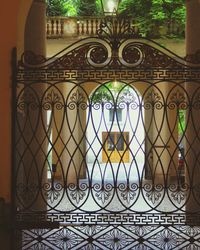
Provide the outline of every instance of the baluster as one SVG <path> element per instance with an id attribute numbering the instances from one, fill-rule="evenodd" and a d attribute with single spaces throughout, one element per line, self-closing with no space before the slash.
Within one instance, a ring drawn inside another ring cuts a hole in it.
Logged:
<path id="1" fill-rule="evenodd" d="M 86 35 L 89 35 L 89 20 L 87 18 L 86 23 Z"/>
<path id="2" fill-rule="evenodd" d="M 59 36 L 59 20 L 57 18 L 56 23 L 56 36 Z"/>
<path id="3" fill-rule="evenodd" d="M 57 36 L 57 21 L 58 20 L 54 19 L 54 37 Z"/>
<path id="4" fill-rule="evenodd" d="M 59 19 L 58 22 L 58 29 L 59 37 L 61 37 L 61 19 Z"/>
<path id="5" fill-rule="evenodd" d="M 51 36 L 55 35 L 54 34 L 54 20 L 52 18 L 51 23 Z"/>
<path id="6" fill-rule="evenodd" d="M 62 37 L 64 34 L 64 20 L 62 18 L 60 21 L 60 31 Z"/>
<path id="7" fill-rule="evenodd" d="M 61 17 L 58 21 L 58 36 L 61 37 L 62 36 L 61 27 L 62 20 Z"/>
<path id="8" fill-rule="evenodd" d="M 91 35 L 94 35 L 94 20 L 92 18 L 90 22 L 91 26 Z"/>
<path id="9" fill-rule="evenodd" d="M 47 20 L 46 33 L 48 38 L 50 35 L 50 29 L 49 20 Z"/>
<path id="10" fill-rule="evenodd" d="M 61 20 L 60 17 L 57 21 L 57 36 L 60 37 L 61 35 L 61 31 L 60 24 Z"/>
<path id="11" fill-rule="evenodd" d="M 97 34 L 97 32 L 99 25 L 98 19 L 96 19 L 95 22 L 96 26 L 95 24 L 95 34 Z"/>
<path id="12" fill-rule="evenodd" d="M 77 34 L 79 37 L 80 33 L 80 20 L 78 18 L 77 23 Z"/>
<path id="13" fill-rule="evenodd" d="M 81 21 L 81 27 L 82 31 L 81 29 L 81 34 L 84 35 L 84 21 L 85 20 Z"/>

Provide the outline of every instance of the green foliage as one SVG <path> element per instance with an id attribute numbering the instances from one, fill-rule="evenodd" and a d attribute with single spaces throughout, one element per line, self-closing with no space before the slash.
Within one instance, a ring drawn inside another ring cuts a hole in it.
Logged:
<path id="1" fill-rule="evenodd" d="M 47 0 L 47 16 L 76 16 L 77 14 L 77 0 Z"/>
<path id="2" fill-rule="evenodd" d="M 119 6 L 119 14 L 126 17 L 126 16 L 133 17 L 134 21 L 134 22 L 138 27 L 142 36 L 147 36 L 150 30 L 151 30 L 152 22 L 151 18 L 150 17 L 150 11 L 152 3 L 152 1 L 150 0 L 122 0 Z"/>
<path id="3" fill-rule="evenodd" d="M 181 21 L 185 22 L 185 0 L 153 0 L 150 12 L 150 14 L 153 20 L 154 20 L 161 23 L 161 24 L 165 24 L 167 20 L 168 21 Z"/>
<path id="4" fill-rule="evenodd" d="M 97 14 L 97 9 L 96 0 L 78 0 L 77 3 L 77 12 L 78 16 L 93 16 Z"/>
<path id="5" fill-rule="evenodd" d="M 91 98 L 90 98 L 92 103 L 104 103 L 109 102 L 114 103 L 119 97 L 124 96 L 124 97 L 130 94 L 131 88 L 122 83 L 118 82 L 114 81 L 116 82 L 110 82 L 106 84 L 101 86 L 92 94 Z"/>
<path id="6" fill-rule="evenodd" d="M 179 25 L 180 30 L 184 30 L 186 15 L 185 4 L 185 0 L 122 0 L 119 7 L 119 11 L 122 15 L 129 16 L 133 17 L 135 21 L 138 25 L 141 33 L 141 35 L 148 36 L 159 36 L 159 28 L 166 27 L 172 23 Z"/>
<path id="7" fill-rule="evenodd" d="M 185 20 L 186 19 L 185 0 L 121 0 L 119 7 L 119 14 L 126 17 L 133 17 L 135 25 L 139 28 L 141 36 L 158 37 L 163 34 L 162 29 L 166 35 L 171 36 L 178 35 L 169 32 L 171 32 L 169 28 L 171 22 L 179 27 L 180 31 L 179 33 L 184 32 Z M 87 16 L 102 15 L 102 11 L 101 0 L 47 0 L 48 5 L 47 10 L 47 16 Z"/>
<path id="8" fill-rule="evenodd" d="M 179 136 L 182 136 L 185 130 L 186 124 L 185 125 L 186 115 L 185 110 L 179 110 L 178 115 L 178 132 Z"/>
<path id="9" fill-rule="evenodd" d="M 101 5 L 101 0 L 96 0 L 96 14 L 99 15 L 103 15 L 102 4 Z"/>
<path id="10" fill-rule="evenodd" d="M 47 16 L 92 16 L 102 14 L 101 1 L 102 0 L 47 0 Z"/>
<path id="11" fill-rule="evenodd" d="M 77 14 L 77 1 L 73 0 L 69 0 L 67 1 L 65 0 L 64 7 L 66 11 L 66 16 L 76 16 Z"/>
<path id="12" fill-rule="evenodd" d="M 66 12 L 65 5 L 64 7 L 65 0 L 47 0 L 47 16 L 65 16 Z"/>

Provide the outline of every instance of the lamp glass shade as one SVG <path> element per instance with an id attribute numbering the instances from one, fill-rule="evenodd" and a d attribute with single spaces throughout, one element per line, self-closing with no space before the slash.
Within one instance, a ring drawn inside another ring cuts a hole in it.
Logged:
<path id="1" fill-rule="evenodd" d="M 103 11 L 105 15 L 115 15 L 117 13 L 119 2 L 121 0 L 101 0 Z"/>

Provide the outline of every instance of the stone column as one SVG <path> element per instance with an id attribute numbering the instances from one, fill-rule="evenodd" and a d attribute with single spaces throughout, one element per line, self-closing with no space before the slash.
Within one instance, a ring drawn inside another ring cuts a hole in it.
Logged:
<path id="1" fill-rule="evenodd" d="M 47 141 L 46 137 L 47 129 L 47 111 L 42 106 L 46 95 L 44 94 L 47 88 L 45 82 L 35 82 L 32 84 L 31 80 L 27 80 L 22 87 L 25 89 L 21 90 L 23 94 L 19 97 L 25 102 L 25 107 L 22 115 L 22 111 L 18 116 L 18 123 L 22 123 L 21 128 L 24 128 L 20 132 L 22 135 L 24 146 L 20 145 L 21 154 L 22 156 L 19 160 L 18 176 L 17 177 L 18 192 L 22 201 L 18 209 L 22 209 L 27 206 L 29 206 L 28 210 L 41 211 L 46 211 L 46 202 L 42 196 L 42 188 L 47 179 L 47 161 L 46 157 L 47 147 Z M 46 5 L 45 0 L 34 0 L 30 9 L 26 22 L 24 38 L 24 43 L 25 51 L 32 51 L 35 55 L 46 56 L 46 27 L 45 23 L 46 17 Z M 26 75 L 29 75 L 28 70 Z M 35 60 L 34 56 L 32 60 Z"/>
<path id="2" fill-rule="evenodd" d="M 24 36 L 25 42 L 25 50 L 29 50 L 34 52 L 35 54 L 39 55 L 46 56 L 46 5 L 45 0 L 34 0 L 31 7 L 27 18 L 25 30 L 25 38 Z"/>
<path id="3" fill-rule="evenodd" d="M 189 186 L 188 197 L 188 201 L 186 207 L 186 211 L 187 213 L 200 211 L 200 124 L 199 120 L 200 114 L 200 109 L 199 104 L 195 106 L 195 102 L 198 103 L 198 95 L 200 95 L 200 83 L 192 82 L 192 81 L 185 84 L 188 95 L 189 101 L 189 107 L 187 111 L 186 120 L 186 137 L 185 154 L 186 176 L 186 182 Z M 200 0 L 187 0 L 186 3 L 187 14 L 186 31 L 186 48 L 187 58 L 195 63 L 200 63 L 199 59 L 195 55 L 200 49 Z M 192 223 L 189 220 L 189 216 L 187 216 L 188 223 Z"/>
<path id="4" fill-rule="evenodd" d="M 173 87 L 173 84 L 169 82 L 163 82 L 156 85 L 157 89 L 153 92 L 157 101 L 154 108 L 154 112 L 155 120 L 153 124 L 153 136 L 154 140 L 153 151 L 153 166 L 154 176 L 153 176 L 155 184 L 167 184 L 169 185 L 171 181 L 173 176 L 176 177 L 176 170 L 178 158 L 176 147 L 178 142 L 178 126 L 176 120 L 176 108 L 172 109 L 167 108 L 171 94 L 170 94 Z M 158 102 L 162 103 L 165 107 L 161 108 Z"/>
<path id="5" fill-rule="evenodd" d="M 56 104 L 53 114 L 52 130 L 53 134 L 52 140 L 53 146 L 52 145 L 53 151 L 52 149 L 53 162 L 56 166 L 56 171 L 55 176 L 57 180 L 64 184 L 64 179 L 67 184 L 71 183 L 77 184 L 77 178 L 79 179 L 83 177 L 82 172 L 86 169 L 83 169 L 83 156 L 85 152 L 83 146 L 85 139 L 81 140 L 84 135 L 82 129 L 84 129 L 86 116 L 86 112 L 82 108 L 82 104 L 78 105 L 78 104 L 84 96 L 81 96 L 82 94 L 81 90 L 72 83 L 68 82 L 60 83 L 57 86 L 60 92 L 59 94 L 55 89 L 55 94 L 60 100 L 63 105 L 66 100 L 68 107 L 65 109 L 56 109 Z"/>

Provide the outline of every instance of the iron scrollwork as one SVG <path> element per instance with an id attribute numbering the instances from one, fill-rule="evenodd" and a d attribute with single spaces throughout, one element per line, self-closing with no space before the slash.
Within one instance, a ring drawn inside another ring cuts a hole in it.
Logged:
<path id="1" fill-rule="evenodd" d="M 198 59 L 194 59 L 192 63 L 177 56 L 153 42 L 140 38 L 134 33 L 129 24 L 116 23 L 113 18 L 112 22 L 102 23 L 97 37 L 82 40 L 70 46 L 52 58 L 46 59 L 26 51 L 18 63 L 15 105 L 15 167 L 13 175 L 15 191 L 15 217 L 17 224 L 27 219 L 53 222 L 58 221 L 62 224 L 59 229 L 45 230 L 23 230 L 23 249 L 37 248 L 42 249 L 56 248 L 97 249 L 171 249 L 176 247 L 189 249 L 190 245 L 197 250 L 199 246 L 199 186 L 197 181 L 199 161 L 198 147 L 199 143 L 199 89 L 200 77 Z M 191 204 L 195 204 L 195 211 L 191 211 Z"/>

